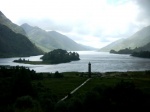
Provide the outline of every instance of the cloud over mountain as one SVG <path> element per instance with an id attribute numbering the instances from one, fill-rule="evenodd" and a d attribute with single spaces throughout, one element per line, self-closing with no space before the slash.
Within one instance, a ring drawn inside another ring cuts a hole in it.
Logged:
<path id="1" fill-rule="evenodd" d="M 149 0 L 81 0 L 54 0 L 47 0 L 39 1 L 35 0 L 29 1 L 31 0 L 22 1 L 16 0 L 10 1 L 6 0 L 0 4 L 2 11 L 14 22 L 20 25 L 24 23 L 27 23 L 33 26 L 37 26 L 43 29 L 48 30 L 54 30 L 64 34 L 68 36 L 77 42 L 85 45 L 89 44 L 90 39 L 90 45 L 96 47 L 102 47 L 114 41 L 122 38 L 126 38 L 130 36 L 136 32 L 144 27 L 149 25 L 150 21 L 149 20 L 150 14 L 149 10 L 150 2 Z M 16 16 L 12 16 L 13 13 Z M 8 4 L 9 1 L 9 6 Z"/>

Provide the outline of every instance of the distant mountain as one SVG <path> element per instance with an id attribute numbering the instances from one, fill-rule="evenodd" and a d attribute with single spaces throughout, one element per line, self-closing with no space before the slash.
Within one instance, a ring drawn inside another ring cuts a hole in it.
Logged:
<path id="1" fill-rule="evenodd" d="M 25 35 L 26 35 L 26 34 L 23 28 L 13 23 L 0 11 L 0 24 L 2 24 L 6 26 L 12 30 L 13 31 L 17 33 L 19 33 Z"/>
<path id="2" fill-rule="evenodd" d="M 21 34 L 13 32 L 13 31 L 6 26 L 1 24 L 0 25 L 0 57 L 10 57 L 25 56 L 37 55 L 42 54 L 42 51 L 38 49 L 35 45 L 33 45 L 27 37 Z"/>
<path id="3" fill-rule="evenodd" d="M 122 49 L 129 48 L 133 49 L 137 47 L 138 48 L 143 46 L 149 43 L 150 41 L 150 26 L 148 26 L 139 31 L 135 33 L 135 34 L 128 38 L 119 40 L 112 43 L 107 46 L 100 49 L 99 51 L 109 51 L 113 49 L 114 50 L 118 51 Z"/>
<path id="4" fill-rule="evenodd" d="M 138 48 L 132 49 L 127 48 L 119 50 L 120 51 L 111 50 L 110 53 L 117 54 L 130 54 L 132 56 L 144 58 L 150 58 L 150 43 L 149 43 L 144 46 Z"/>
<path id="5" fill-rule="evenodd" d="M 120 39 L 116 41 L 100 49 L 99 51 L 103 51 L 108 52 L 113 49 L 114 50 L 118 51 L 119 50 L 123 48 L 121 46 L 117 46 L 122 43 L 125 39 Z"/>
<path id="6" fill-rule="evenodd" d="M 47 52 L 54 49 L 62 49 L 70 51 L 74 51 L 87 50 L 91 50 L 92 48 L 85 46 L 79 44 L 75 42 L 66 36 L 59 33 L 55 31 L 48 31 L 48 32 L 39 28 L 40 27 L 34 27 L 27 24 L 24 24 L 20 26 L 26 31 L 26 33 L 31 41 L 34 43 L 43 50 Z"/>

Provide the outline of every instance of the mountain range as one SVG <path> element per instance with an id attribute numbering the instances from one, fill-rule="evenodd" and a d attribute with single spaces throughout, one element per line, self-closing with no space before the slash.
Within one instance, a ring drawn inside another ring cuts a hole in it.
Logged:
<path id="1" fill-rule="evenodd" d="M 29 39 L 44 51 L 46 52 L 54 49 L 62 49 L 70 51 L 74 51 L 89 50 L 93 48 L 91 48 L 77 43 L 68 37 L 62 34 L 55 31 L 46 31 L 40 28 L 35 26 L 35 27 L 29 25 L 29 24 L 26 23 L 20 26 L 25 30 L 27 35 Z"/>
<path id="2" fill-rule="evenodd" d="M 29 25 L 26 23 L 20 26 L 17 25 L 12 22 L 0 11 L 0 57 L 20 56 L 25 56 L 42 54 L 43 53 L 42 50 L 45 52 L 49 52 L 51 50 L 58 49 L 62 49 L 70 51 L 92 50 L 96 50 L 94 48 L 82 45 L 77 43 L 68 37 L 58 32 L 54 31 L 46 31 L 38 27 L 34 26 L 34 27 Z M 127 38 L 118 40 L 100 49 L 99 51 L 104 51 L 108 52 L 111 50 L 120 51 L 118 50 L 129 48 L 129 49 L 133 49 L 138 48 L 144 50 L 149 50 L 150 38 L 150 26 L 148 26 L 146 27 Z M 28 53 L 27 51 L 28 48 Z"/>
<path id="3" fill-rule="evenodd" d="M 59 49 L 64 49 L 70 51 L 89 50 L 94 49 L 94 48 L 82 45 L 79 44 L 74 41 L 68 37 L 59 33 L 55 31 L 50 31 L 48 32 L 37 27 L 33 27 L 27 24 L 24 24 L 20 26 L 14 23 L 10 20 L 0 11 L 0 57 L 10 57 L 23 56 L 27 56 L 43 54 L 44 52 L 48 52 L 51 50 L 61 48 Z"/>
<path id="4" fill-rule="evenodd" d="M 99 51 L 104 51 L 108 52 L 113 49 L 113 50 L 118 51 L 122 49 L 128 48 L 133 49 L 137 48 L 142 47 L 146 48 L 146 46 L 149 42 L 150 44 L 150 26 L 148 26 L 144 28 L 132 35 L 132 36 L 125 39 L 121 39 L 114 42 L 100 49 Z"/>
<path id="5" fill-rule="evenodd" d="M 23 28 L 13 23 L 0 11 L 0 57 L 14 57 L 27 56 L 38 55 L 43 54 L 43 51 L 38 48 L 26 37 L 26 33 Z"/>

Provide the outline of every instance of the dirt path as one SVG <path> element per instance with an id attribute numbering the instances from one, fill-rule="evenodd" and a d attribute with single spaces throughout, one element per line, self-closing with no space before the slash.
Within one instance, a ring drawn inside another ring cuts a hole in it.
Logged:
<path id="1" fill-rule="evenodd" d="M 85 81 L 79 86 L 72 91 L 66 96 L 59 101 L 58 102 L 58 103 L 62 101 L 63 101 L 69 97 L 69 95 L 73 94 L 74 93 L 85 84 L 90 80 L 92 79 L 90 78 L 89 78 Z"/>

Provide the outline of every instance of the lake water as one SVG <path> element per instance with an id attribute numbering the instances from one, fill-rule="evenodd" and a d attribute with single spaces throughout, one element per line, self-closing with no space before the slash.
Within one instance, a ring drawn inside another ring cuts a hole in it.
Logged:
<path id="1" fill-rule="evenodd" d="M 13 58 L 0 58 L 0 65 L 5 65 L 16 66 L 16 65 L 29 67 L 29 68 L 34 70 L 37 72 L 53 72 L 53 73 L 57 71 L 62 72 L 69 72 L 73 71 L 82 72 L 87 72 L 88 70 L 88 63 L 91 62 L 91 66 L 92 72 L 101 72 L 120 71 L 139 71 L 150 70 L 150 59 L 141 58 L 133 57 L 129 55 L 125 55 L 113 54 L 103 52 L 87 51 L 79 51 L 80 59 L 82 60 L 77 61 L 73 61 L 69 63 L 56 64 L 52 65 L 36 65 L 24 64 L 20 64 L 13 62 L 13 60 L 18 59 L 19 59 L 19 57 Z M 25 59 L 29 59 L 31 61 L 39 61 L 42 55 L 38 56 L 25 57 Z"/>

